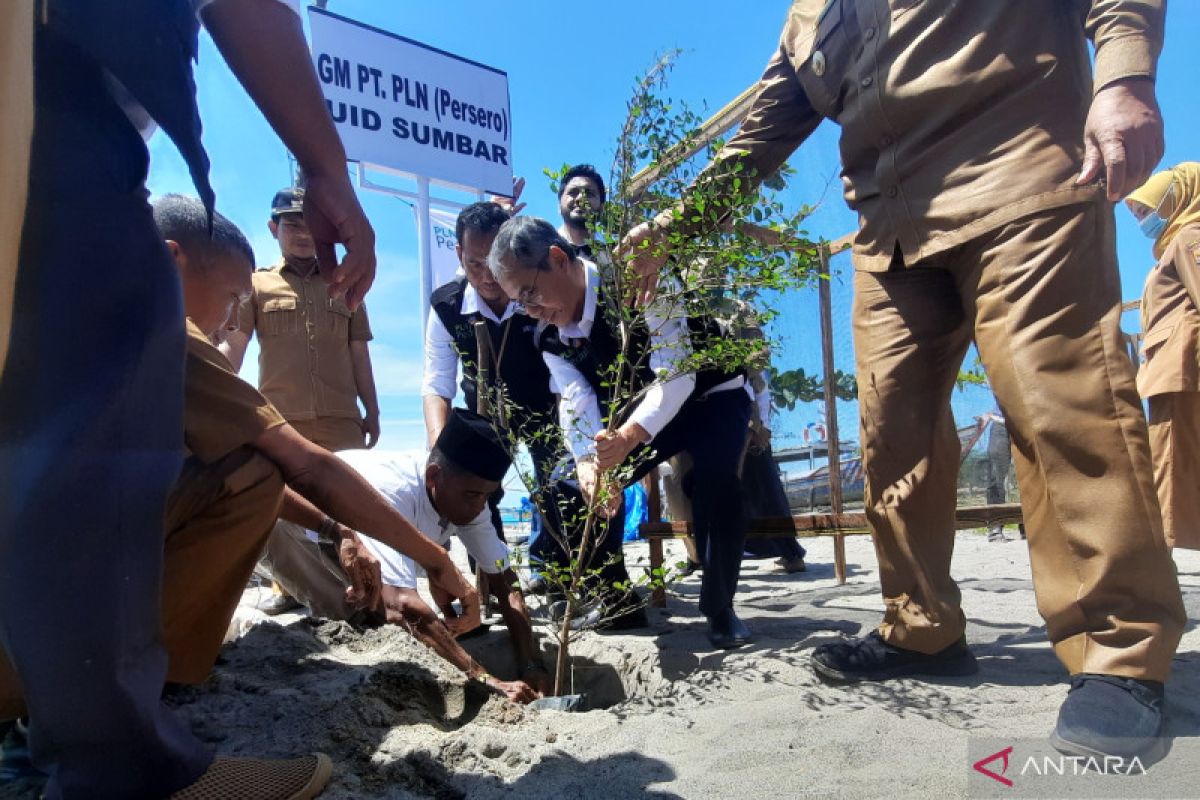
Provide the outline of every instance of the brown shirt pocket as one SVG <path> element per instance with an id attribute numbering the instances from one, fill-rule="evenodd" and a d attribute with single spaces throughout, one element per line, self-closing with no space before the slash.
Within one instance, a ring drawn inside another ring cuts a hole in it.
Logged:
<path id="1" fill-rule="evenodd" d="M 300 313 L 297 296 L 292 295 L 281 295 L 264 298 L 260 309 L 259 334 L 263 336 L 278 336 L 298 333 L 300 329 Z"/>
<path id="2" fill-rule="evenodd" d="M 813 108 L 822 116 L 836 119 L 843 109 L 843 85 L 852 66 L 851 33 L 855 20 L 843 16 L 843 0 L 832 0 L 823 10 L 815 26 L 798 26 L 788 51 L 801 85 Z"/>

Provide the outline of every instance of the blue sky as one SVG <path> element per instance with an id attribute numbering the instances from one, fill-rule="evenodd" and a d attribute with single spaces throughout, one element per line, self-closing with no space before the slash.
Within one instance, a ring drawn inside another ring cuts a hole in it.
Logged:
<path id="1" fill-rule="evenodd" d="M 437 3 L 366 0 L 330 0 L 328 10 L 507 71 L 513 123 L 513 161 L 516 173 L 528 177 L 526 212 L 556 220 L 556 201 L 543 176 L 543 168 L 591 161 L 606 175 L 632 82 L 661 52 L 682 49 L 667 93 L 702 112 L 719 108 L 757 78 L 776 43 L 789 3 L 785 0 L 761 0 L 733 5 L 705 0 L 660 0 L 652 5 L 628 0 L 572 4 L 541 0 L 496 4 L 449 0 Z M 372 350 L 384 421 L 381 447 L 407 450 L 424 442 L 420 405 L 421 347 L 416 233 L 412 208 L 397 199 L 369 192 L 359 194 L 378 236 L 378 279 L 368 299 L 375 339 Z M 279 255 L 266 226 L 271 195 L 291 180 L 285 149 L 242 90 L 204 34 L 196 80 L 219 210 L 244 228 L 262 266 Z M 1159 96 L 1166 120 L 1167 152 L 1162 166 L 1200 158 L 1200 105 L 1196 101 L 1192 32 L 1200 30 L 1200 2 L 1178 0 L 1171 5 L 1166 45 L 1160 65 Z M 822 202 L 807 224 L 809 236 L 835 238 L 853 229 L 856 220 L 840 198 L 835 127 L 826 122 L 790 162 L 798 171 L 787 196 L 797 204 Z M 778 367 L 803 365 L 812 372 L 819 363 L 815 305 L 800 296 L 785 309 L 787 319 L 774 332 L 785 340 Z M 1121 207 L 1117 214 L 1124 297 L 1137 298 L 1151 262 L 1148 243 Z M 193 192 L 185 169 L 168 140 L 159 133 L 152 141 L 151 192 Z M 815 406 L 780 416 L 777 426 L 785 441 L 797 442 L 803 426 L 817 418 Z M 990 404 L 986 393 L 967 394 L 955 408 L 960 421 Z M 852 363 L 846 322 L 836 339 L 838 367 L 847 370 Z M 848 293 L 843 282 L 835 292 L 835 317 L 848 313 Z M 843 434 L 855 432 L 852 404 L 841 412 Z M 253 381 L 258 370 L 253 350 L 242 375 Z"/>

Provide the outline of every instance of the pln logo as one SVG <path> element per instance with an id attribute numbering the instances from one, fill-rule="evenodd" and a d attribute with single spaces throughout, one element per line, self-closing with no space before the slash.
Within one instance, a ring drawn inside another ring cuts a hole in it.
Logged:
<path id="1" fill-rule="evenodd" d="M 974 763 L 973 768 L 977 771 L 1009 788 L 1013 787 L 1013 781 L 1005 776 L 1009 766 L 1013 747 L 1009 746 Z M 999 773 L 988 767 L 998 761 L 1003 763 L 999 765 Z"/>

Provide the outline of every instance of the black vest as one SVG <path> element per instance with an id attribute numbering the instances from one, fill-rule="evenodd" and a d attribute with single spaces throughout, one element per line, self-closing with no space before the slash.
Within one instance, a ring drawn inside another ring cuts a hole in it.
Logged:
<path id="1" fill-rule="evenodd" d="M 542 426 L 554 420 L 555 398 L 549 388 L 549 372 L 534 341 L 535 321 L 522 314 L 514 315 L 503 323 L 497 323 L 480 313 L 463 314 L 461 310 L 467 279 L 462 277 L 437 289 L 431 297 L 431 307 L 452 337 L 462 365 L 461 387 L 469 410 L 477 409 L 477 371 L 478 353 L 473 324 L 476 320 L 486 322 L 494 352 L 500 361 L 500 380 L 509 399 L 515 406 L 512 422 L 518 433 L 529 424 Z M 489 365 L 490 386 L 497 386 L 494 364 Z M 509 328 L 506 341 L 505 328 Z M 503 342 L 504 352 L 499 353 Z"/>
<path id="2" fill-rule="evenodd" d="M 596 393 L 602 417 L 607 421 L 612 413 L 614 381 L 619 380 L 622 388 L 631 390 L 628 395 L 640 394 L 657 379 L 649 365 L 650 335 L 641 319 L 632 327 L 628 364 L 635 366 L 632 377 L 614 374 L 613 369 L 621 350 L 620 338 L 609 321 L 602 297 L 597 302 L 596 316 L 589 337 L 585 340 L 575 340 L 569 344 L 563 342 L 556 326 L 547 326 L 538 332 L 537 343 L 540 350 L 560 356 L 579 370 Z M 706 368 L 696 372 L 696 383 L 688 401 L 699 398 L 714 387 L 745 373 L 744 369 L 728 370 Z M 715 321 L 707 318 L 689 318 L 687 322 L 693 349 L 706 350 L 710 338 L 725 336 Z M 631 412 L 637 402 L 630 402 L 623 411 L 622 417 Z"/>
<path id="3" fill-rule="evenodd" d="M 117 79 L 173 141 L 188 167 L 199 197 L 211 212 L 216 199 L 208 179 L 209 161 L 201 141 L 201 126 L 196 103 L 192 64 L 197 55 L 199 26 L 191 0 L 47 0 L 48 28 L 83 50 Z"/>

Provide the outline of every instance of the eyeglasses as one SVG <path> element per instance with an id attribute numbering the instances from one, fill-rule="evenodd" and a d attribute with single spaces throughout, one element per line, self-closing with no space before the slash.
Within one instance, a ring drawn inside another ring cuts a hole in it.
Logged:
<path id="1" fill-rule="evenodd" d="M 535 271 L 535 276 L 531 285 L 520 289 L 516 299 L 517 303 L 524 308 L 533 307 L 541 307 L 543 299 L 542 293 L 536 289 L 538 280 L 544 271 L 541 264 Z"/>

